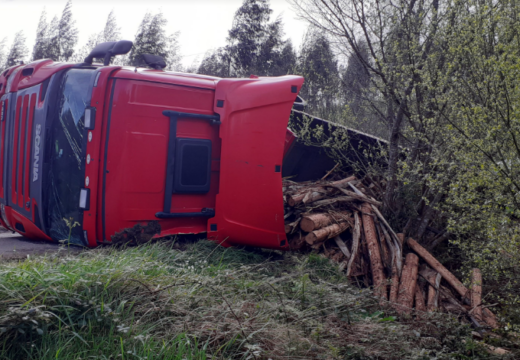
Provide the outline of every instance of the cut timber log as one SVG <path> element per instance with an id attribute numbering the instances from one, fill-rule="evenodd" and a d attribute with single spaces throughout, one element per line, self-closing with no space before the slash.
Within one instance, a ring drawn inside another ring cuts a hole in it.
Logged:
<path id="1" fill-rule="evenodd" d="M 331 187 L 340 191 L 348 197 L 352 198 L 355 200 L 361 201 L 363 202 L 367 202 L 373 205 L 380 206 L 382 205 L 382 203 L 368 197 L 362 193 L 360 191 L 358 195 L 358 193 L 354 192 L 344 189 L 339 186 L 338 186 L 330 184 L 323 186 L 327 187 Z M 349 185 L 353 185 L 350 182 Z"/>
<path id="2" fill-rule="evenodd" d="M 330 214 L 326 213 L 322 213 L 310 214 L 304 215 L 300 223 L 300 228 L 306 232 L 311 232 L 318 229 L 325 227 L 333 223 L 338 222 L 344 219 L 349 214 L 346 212 L 344 213 L 338 214 L 338 216 L 334 216 Z"/>
<path id="3" fill-rule="evenodd" d="M 356 176 L 350 176 L 344 179 L 339 180 L 332 182 L 332 185 L 339 186 L 344 187 L 342 186 L 347 186 L 349 182 L 352 182 L 357 180 Z"/>
<path id="4" fill-rule="evenodd" d="M 470 296 L 472 312 L 475 317 L 478 321 L 482 321 L 483 317 L 481 304 L 482 284 L 482 274 L 478 268 L 474 268 L 472 272 L 471 283 L 471 296 Z"/>
<path id="5" fill-rule="evenodd" d="M 297 193 L 290 195 L 288 195 L 286 200 L 289 205 L 293 207 L 302 202 L 307 203 L 312 202 L 324 197 L 333 190 L 323 188 L 323 185 L 315 184 L 315 186 L 310 186 L 299 189 Z M 329 184 L 336 187 L 342 187 L 346 186 L 351 182 L 356 180 L 356 176 L 350 176 L 350 177 L 330 183 Z"/>
<path id="6" fill-rule="evenodd" d="M 417 311 L 422 312 L 426 312 L 427 310 L 426 304 L 423 292 L 419 283 L 417 283 L 415 291 L 415 307 Z"/>
<path id="7" fill-rule="evenodd" d="M 310 232 L 305 238 L 305 240 L 308 244 L 313 245 L 320 243 L 337 235 L 338 235 L 347 229 L 351 225 L 347 222 L 343 222 L 338 224 L 333 224 L 317 230 Z"/>
<path id="8" fill-rule="evenodd" d="M 289 242 L 289 246 L 291 250 L 298 250 L 302 248 L 305 243 L 305 239 L 299 231 L 297 234 L 293 235 L 293 236 Z"/>
<path id="9" fill-rule="evenodd" d="M 413 239 L 409 237 L 408 241 L 408 245 L 420 256 L 425 260 L 427 264 L 431 266 L 434 270 L 441 274 L 442 277 L 454 288 L 456 292 L 460 294 L 463 298 L 469 295 L 468 289 L 448 270 L 434 257 L 424 248 Z"/>
<path id="10" fill-rule="evenodd" d="M 358 212 L 354 212 L 354 218 L 353 239 L 351 251 L 351 256 L 348 262 L 347 267 L 346 276 L 350 276 L 352 268 L 352 266 L 354 262 L 357 257 L 359 245 L 361 229 L 361 223 Z"/>
<path id="11" fill-rule="evenodd" d="M 285 233 L 287 234 L 291 234 L 297 226 L 300 221 L 300 219 L 297 219 L 297 220 L 290 223 L 286 223 L 285 226 Z"/>
<path id="12" fill-rule="evenodd" d="M 470 296 L 469 290 L 448 270 L 424 248 L 414 240 L 410 237 L 408 240 L 408 245 L 420 256 L 435 270 L 440 273 L 443 278 L 455 289 L 459 295 L 463 298 Z M 494 328 L 499 327 L 495 316 L 489 309 L 485 308 L 483 310 L 484 321 L 490 326 Z"/>
<path id="13" fill-rule="evenodd" d="M 337 236 L 335 236 L 334 239 L 336 243 L 342 252 L 345 256 L 347 260 L 350 259 L 351 254 L 350 253 L 346 245 L 343 241 L 339 235 Z"/>
<path id="14" fill-rule="evenodd" d="M 432 270 L 428 270 L 420 273 L 425 278 L 428 283 L 428 287 L 427 306 L 428 312 L 433 312 L 438 310 L 439 288 L 442 277 L 441 274 L 436 272 Z"/>
<path id="15" fill-rule="evenodd" d="M 390 290 L 390 295 L 389 300 L 392 304 L 397 302 L 399 286 L 399 275 L 395 261 L 394 260 L 392 270 L 392 274 Z"/>
<path id="16" fill-rule="evenodd" d="M 418 269 L 419 258 L 414 253 L 409 253 L 406 257 L 402 272 L 401 281 L 399 287 L 399 292 L 397 302 L 398 305 L 397 310 L 400 313 L 404 313 L 409 314 L 412 309 L 415 293 L 415 288 L 417 283 Z"/>
<path id="17" fill-rule="evenodd" d="M 362 212 L 363 226 L 369 254 L 375 295 L 383 299 L 388 299 L 386 285 L 386 280 L 383 269 L 375 225 L 372 216 L 371 217 L 372 211 L 370 205 L 365 202 L 361 207 Z"/>
<path id="18" fill-rule="evenodd" d="M 344 196 L 342 197 L 336 197 L 331 199 L 327 199 L 316 201 L 313 204 L 313 206 L 317 207 L 321 206 L 330 205 L 340 202 L 351 202 L 357 199 L 354 199 L 356 198 Z"/>

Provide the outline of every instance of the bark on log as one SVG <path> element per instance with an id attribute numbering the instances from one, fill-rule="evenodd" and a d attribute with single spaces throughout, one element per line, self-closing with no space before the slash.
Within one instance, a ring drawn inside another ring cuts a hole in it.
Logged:
<path id="1" fill-rule="evenodd" d="M 332 185 L 339 186 L 348 186 L 346 185 L 350 182 L 356 181 L 357 180 L 356 176 L 350 176 L 344 179 L 339 180 L 332 182 Z"/>
<path id="2" fill-rule="evenodd" d="M 415 293 L 415 289 L 417 281 L 418 271 L 418 266 L 419 258 L 414 253 L 409 253 L 406 257 L 404 266 L 402 272 L 401 281 L 399 287 L 399 292 L 397 302 L 397 311 L 400 313 L 404 313 L 408 314 L 411 312 Z"/>
<path id="3" fill-rule="evenodd" d="M 470 296 L 469 290 L 448 270 L 424 248 L 414 240 L 410 237 L 408 240 L 408 245 L 420 256 L 434 269 L 441 274 L 443 278 L 447 281 L 462 298 L 466 298 Z M 498 328 L 498 324 L 495 316 L 488 308 L 483 309 L 484 321 L 490 326 L 494 328 Z"/>
<path id="4" fill-rule="evenodd" d="M 478 321 L 482 321 L 483 317 L 481 304 L 482 284 L 482 274 L 478 268 L 474 268 L 472 272 L 471 285 L 471 304 L 472 312 L 475 317 Z"/>
<path id="5" fill-rule="evenodd" d="M 356 258 L 357 258 L 359 245 L 361 229 L 361 224 L 358 212 L 356 212 L 358 211 L 354 212 L 354 222 L 355 222 L 353 230 L 353 241 L 351 251 L 351 256 L 347 265 L 347 268 L 346 275 L 349 276 L 351 272 L 352 268 L 352 266 Z"/>
<path id="6" fill-rule="evenodd" d="M 384 268 L 385 268 L 387 273 L 390 273 L 392 269 L 393 257 L 388 247 L 380 224 L 376 223 L 376 227 L 378 236 L 378 242 L 380 247 L 382 260 Z"/>
<path id="7" fill-rule="evenodd" d="M 297 220 L 290 223 L 286 223 L 285 226 L 285 233 L 288 234 L 292 233 L 293 231 L 298 225 L 301 219 L 297 219 Z"/>
<path id="8" fill-rule="evenodd" d="M 306 232 L 311 232 L 318 229 L 325 227 L 333 223 L 337 222 L 341 222 L 342 220 L 346 220 L 346 216 L 350 213 L 346 212 L 342 212 L 336 216 L 326 213 L 320 213 L 304 215 L 300 223 L 300 228 Z"/>
<path id="9" fill-rule="evenodd" d="M 379 201 L 372 199 L 360 192 L 359 192 L 361 195 L 355 192 L 350 191 L 334 185 L 324 185 L 325 187 L 329 186 L 340 191 L 347 196 L 359 201 L 366 202 L 370 203 L 370 204 L 378 206 L 383 205 Z M 353 185 L 350 182 L 349 185 Z"/>
<path id="10" fill-rule="evenodd" d="M 441 274 L 431 270 L 424 276 L 429 284 L 428 287 L 428 295 L 427 306 L 428 312 L 433 312 L 438 310 L 439 288 L 442 277 Z"/>
<path id="11" fill-rule="evenodd" d="M 289 242 L 289 246 L 291 250 L 298 250 L 302 248 L 305 243 L 305 239 L 299 231 L 298 233 L 293 236 Z"/>
<path id="12" fill-rule="evenodd" d="M 402 268 L 402 244 L 400 244 L 395 233 L 386 220 L 382 215 L 378 209 L 373 205 L 371 205 L 372 208 L 374 212 L 378 217 L 381 221 L 384 226 L 386 226 L 391 235 L 392 238 L 395 245 L 394 248 L 396 256 L 395 257 L 397 267 L 399 274 L 401 274 Z"/>
<path id="13" fill-rule="evenodd" d="M 323 186 L 317 185 L 319 186 L 310 186 L 306 188 L 300 190 L 298 193 L 287 196 L 287 203 L 291 206 L 295 206 L 301 202 L 307 197 L 310 198 L 312 193 L 328 193 L 331 191 L 326 190 Z M 335 181 L 330 184 L 341 187 L 346 186 L 350 182 L 356 180 L 356 176 L 351 176 L 341 180 Z"/>
<path id="14" fill-rule="evenodd" d="M 356 200 L 355 198 L 351 197 L 344 196 L 342 197 L 336 197 L 331 199 L 327 199 L 316 201 L 313 204 L 313 206 L 317 206 L 315 207 L 329 205 L 339 202 L 351 202 Z"/>
<path id="15" fill-rule="evenodd" d="M 422 312 L 426 312 L 427 310 L 426 304 L 423 292 L 419 283 L 417 283 L 415 291 L 415 307 L 417 311 Z"/>
<path id="16" fill-rule="evenodd" d="M 341 223 L 333 224 L 317 230 L 312 231 L 305 237 L 305 241 L 310 245 L 314 245 L 336 236 L 346 230 L 350 225 L 348 222 L 343 222 Z"/>
<path id="17" fill-rule="evenodd" d="M 378 242 L 376 230 L 373 218 L 369 215 L 372 211 L 370 205 L 365 203 L 360 207 L 364 214 L 362 215 L 365 238 L 366 238 L 372 273 L 372 277 L 375 295 L 384 299 L 388 299 L 386 285 L 386 278 L 384 274 Z"/>
<path id="18" fill-rule="evenodd" d="M 434 270 L 441 274 L 441 275 L 455 290 L 460 295 L 464 298 L 469 296 L 468 289 L 447 269 L 434 257 L 424 248 L 413 239 L 409 237 L 408 241 L 408 245 L 420 256 L 425 260 L 427 264 L 431 266 Z"/>
<path id="19" fill-rule="evenodd" d="M 335 236 L 334 239 L 336 243 L 340 249 L 347 259 L 348 260 L 350 259 L 351 255 L 346 245 L 343 241 L 339 235 L 337 236 Z"/>
<path id="20" fill-rule="evenodd" d="M 494 329 L 498 328 L 498 323 L 496 319 L 496 317 L 489 309 L 485 308 L 484 308 L 482 312 L 483 312 L 484 322 Z"/>
<path id="21" fill-rule="evenodd" d="M 399 274 L 396 265 L 395 261 L 394 261 L 392 269 L 392 274 L 390 290 L 390 294 L 389 301 L 392 303 L 397 303 L 398 294 L 399 286 Z"/>

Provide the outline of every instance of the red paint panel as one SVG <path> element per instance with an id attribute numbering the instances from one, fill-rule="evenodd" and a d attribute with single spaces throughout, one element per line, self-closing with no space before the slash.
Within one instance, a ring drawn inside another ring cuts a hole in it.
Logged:
<path id="1" fill-rule="evenodd" d="M 12 170 L 11 174 L 12 182 L 12 200 L 15 204 L 17 202 L 16 181 L 17 156 L 18 154 L 18 136 L 20 125 L 20 115 L 22 103 L 22 97 L 18 97 L 15 111 L 14 128 L 14 140 L 13 149 Z"/>
<path id="2" fill-rule="evenodd" d="M 24 190 L 25 198 L 24 203 L 28 204 L 30 200 L 29 186 L 31 179 L 30 173 L 31 155 L 32 130 L 33 128 L 34 113 L 36 102 L 36 94 L 32 93 L 29 106 L 29 116 L 27 130 L 26 130 L 28 135 L 26 145 L 26 152 L 24 180 L 24 184 L 25 188 Z"/>
<path id="3" fill-rule="evenodd" d="M 4 174 L 4 160 L 5 142 L 7 138 L 5 134 L 6 126 L 7 121 L 6 121 L 8 105 L 8 101 L 7 98 L 4 102 L 5 109 L 6 109 L 4 113 L 4 121 L 1 122 L 1 136 L 2 136 L 0 148 L 0 196 L 1 198 L 5 198 L 6 193 L 5 195 L 3 184 Z"/>
<path id="4" fill-rule="evenodd" d="M 111 115 L 106 169 L 105 198 L 105 232 L 106 240 L 110 240 L 110 236 L 124 228 L 152 220 L 160 220 L 162 235 L 182 233 L 198 233 L 206 231 L 207 218 L 199 218 L 156 219 L 155 213 L 163 211 L 166 181 L 166 165 L 168 150 L 170 119 L 161 113 L 166 110 L 204 114 L 213 114 L 214 91 L 210 90 L 117 78 Z M 218 136 L 218 126 L 211 125 L 207 120 L 180 118 L 177 124 L 177 138 L 211 139 L 212 143 L 212 160 L 218 161 L 220 157 L 220 140 Z M 218 191 L 219 181 L 218 171 L 211 172 L 211 191 L 206 194 L 173 194 L 171 212 L 200 212 L 202 208 L 215 208 L 215 196 Z"/>
<path id="5" fill-rule="evenodd" d="M 6 214 L 13 228 L 17 232 L 29 238 L 36 239 L 42 239 L 51 241 L 53 240 L 42 231 L 34 224 L 28 219 L 14 210 L 10 207 L 6 206 L 5 208 Z M 20 231 L 16 229 L 15 225 L 17 222 L 22 224 L 25 230 L 25 232 Z"/>
<path id="6" fill-rule="evenodd" d="M 20 143 L 18 147 L 18 151 L 19 153 L 17 157 L 18 161 L 18 177 L 17 175 L 18 183 L 18 205 L 23 208 L 24 207 L 23 190 L 23 178 L 24 156 L 24 150 L 26 139 L 26 131 L 27 117 L 29 101 L 29 96 L 25 95 L 23 99 L 23 106 L 22 117 L 20 121 L 20 126 L 21 132 Z"/>
<path id="7" fill-rule="evenodd" d="M 286 130 L 292 105 L 303 82 L 303 78 L 294 76 L 254 79 L 239 82 L 224 78 L 217 85 L 216 100 L 224 100 L 224 108 L 214 108 L 221 116 L 220 136 L 222 140 L 222 146 L 220 166 L 220 190 L 216 202 L 216 216 L 208 222 L 208 236 L 218 242 L 224 241 L 229 245 L 241 244 L 269 248 L 288 248 L 284 228 L 284 217 L 281 169 L 286 139 Z M 211 225 L 216 225 L 218 231 L 211 231 Z"/>

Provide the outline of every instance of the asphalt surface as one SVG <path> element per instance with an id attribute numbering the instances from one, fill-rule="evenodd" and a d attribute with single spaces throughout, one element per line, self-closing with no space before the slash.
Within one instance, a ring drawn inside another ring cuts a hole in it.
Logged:
<path id="1" fill-rule="evenodd" d="M 16 233 L 13 233 L 4 229 L 5 228 L 0 227 L 0 260 L 19 259 L 25 258 L 29 255 L 32 255 L 48 253 L 54 253 L 60 251 L 60 244 L 50 242 L 45 240 L 37 241 L 28 239 Z M 77 252 L 82 250 L 77 247 L 65 247 L 61 246 L 61 251 L 66 251 Z"/>

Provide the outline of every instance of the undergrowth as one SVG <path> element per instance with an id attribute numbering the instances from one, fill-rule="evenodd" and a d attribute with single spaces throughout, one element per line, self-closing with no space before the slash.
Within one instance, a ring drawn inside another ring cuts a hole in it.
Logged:
<path id="1" fill-rule="evenodd" d="M 53 255 L 27 259 L 22 262 L 0 263 L 0 359 L 286 359 L 481 359 L 489 357 L 479 345 L 471 340 L 470 329 L 445 316 L 435 315 L 420 320 L 400 319 L 391 311 L 381 307 L 368 291 L 349 285 L 346 277 L 329 260 L 314 254 L 306 255 L 224 248 L 207 241 L 199 241 L 179 250 L 171 243 L 147 245 L 123 249 L 106 248 L 86 251 L 78 255 Z"/>

